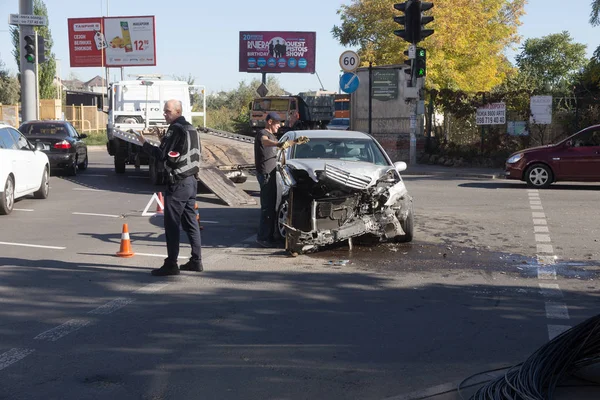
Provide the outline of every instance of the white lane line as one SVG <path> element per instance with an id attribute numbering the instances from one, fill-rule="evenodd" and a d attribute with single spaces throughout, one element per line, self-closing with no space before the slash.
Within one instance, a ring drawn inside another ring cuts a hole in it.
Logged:
<path id="1" fill-rule="evenodd" d="M 117 298 L 93 310 L 89 311 L 89 314 L 106 315 L 118 310 L 135 301 L 134 299 L 130 298 Z"/>
<path id="2" fill-rule="evenodd" d="M 36 350 L 30 349 L 17 348 L 13 348 L 8 351 L 0 355 L 0 370 L 4 369 L 14 363 L 19 361 Z"/>
<path id="3" fill-rule="evenodd" d="M 545 305 L 546 311 L 546 317 L 549 319 L 569 319 L 569 315 L 567 306 L 563 303 L 547 301 Z"/>
<path id="4" fill-rule="evenodd" d="M 56 341 L 63 337 L 84 327 L 88 325 L 90 322 L 89 320 L 81 319 L 74 319 L 68 321 L 61 325 L 46 331 L 33 338 L 37 340 L 41 340 Z"/>
<path id="5" fill-rule="evenodd" d="M 538 270 L 538 279 L 543 280 L 557 280 L 556 271 L 554 268 L 543 267 L 539 267 Z"/>
<path id="6" fill-rule="evenodd" d="M 120 218 L 122 216 L 116 215 L 104 214 L 90 213 L 75 212 L 71 213 L 74 215 L 93 216 L 116 218 Z"/>
<path id="7" fill-rule="evenodd" d="M 541 212 L 532 212 L 532 217 L 535 219 L 544 219 L 546 218 L 545 213 Z"/>
<path id="8" fill-rule="evenodd" d="M 535 240 L 538 242 L 551 242 L 550 235 L 542 234 L 535 234 Z"/>
<path id="9" fill-rule="evenodd" d="M 541 201 L 540 200 L 536 200 L 530 199 L 530 205 L 541 205 Z"/>
<path id="10" fill-rule="evenodd" d="M 548 325 L 548 334 L 550 341 L 564 332 L 571 328 L 571 326 L 563 325 Z"/>
<path id="11" fill-rule="evenodd" d="M 25 209 L 13 208 L 13 211 L 17 211 L 30 212 L 34 212 L 34 209 Z"/>
<path id="12" fill-rule="evenodd" d="M 145 253 L 141 253 L 135 252 L 135 255 L 143 256 L 154 257 L 167 258 L 167 255 L 165 254 L 157 254 Z M 183 256 L 178 256 L 178 259 L 188 258 L 187 257 Z"/>
<path id="13" fill-rule="evenodd" d="M 539 226 L 534 226 L 534 232 L 537 233 L 549 233 L 549 228 L 546 226 L 541 226 L 537 225 Z"/>
<path id="14" fill-rule="evenodd" d="M 547 221 L 544 219 L 533 219 L 534 226 L 535 225 L 547 225 Z"/>
<path id="15" fill-rule="evenodd" d="M 154 283 L 147 285 L 135 291 L 135 292 L 140 293 L 153 293 L 161 290 L 165 287 L 169 285 L 169 283 Z"/>
<path id="16" fill-rule="evenodd" d="M 553 251 L 553 246 L 550 244 L 537 244 L 537 253 L 547 253 L 551 254 L 555 251 Z"/>
<path id="17" fill-rule="evenodd" d="M 26 247 L 41 248 L 48 249 L 63 250 L 67 248 L 65 247 L 52 246 L 36 245 L 20 243 L 2 242 L 1 242 L 0 241 L 0 245 L 18 246 L 22 247 Z"/>
<path id="18" fill-rule="evenodd" d="M 529 207 L 533 210 L 543 210 L 543 207 L 540 205 L 532 205 Z"/>
<path id="19" fill-rule="evenodd" d="M 539 255 L 538 253 L 537 258 L 538 264 L 541 266 L 554 265 L 556 262 L 556 256 L 550 255 Z"/>
<path id="20" fill-rule="evenodd" d="M 540 291 L 543 296 L 549 298 L 562 298 L 563 294 L 558 284 L 540 283 L 539 282 Z"/>

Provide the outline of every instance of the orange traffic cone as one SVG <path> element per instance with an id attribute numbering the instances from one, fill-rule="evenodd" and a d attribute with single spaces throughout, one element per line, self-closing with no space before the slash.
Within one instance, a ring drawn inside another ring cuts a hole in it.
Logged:
<path id="1" fill-rule="evenodd" d="M 157 202 L 156 213 L 161 214 L 164 212 L 164 201 L 162 192 L 158 192 L 158 199 L 159 201 Z M 162 207 L 161 205 L 162 203 Z"/>
<path id="2" fill-rule="evenodd" d="M 128 226 L 125 222 L 123 225 L 122 235 L 121 238 L 120 251 L 116 253 L 116 256 L 126 258 L 132 257 L 135 255 L 134 254 L 131 250 L 130 239 L 128 230 Z"/>

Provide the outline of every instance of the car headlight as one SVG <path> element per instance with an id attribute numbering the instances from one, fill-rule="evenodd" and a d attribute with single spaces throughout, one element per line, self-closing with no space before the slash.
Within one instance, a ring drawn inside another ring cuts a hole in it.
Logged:
<path id="1" fill-rule="evenodd" d="M 518 154 L 511 156 L 507 161 L 507 163 L 512 164 L 517 162 L 523 158 L 523 153 L 518 153 Z"/>

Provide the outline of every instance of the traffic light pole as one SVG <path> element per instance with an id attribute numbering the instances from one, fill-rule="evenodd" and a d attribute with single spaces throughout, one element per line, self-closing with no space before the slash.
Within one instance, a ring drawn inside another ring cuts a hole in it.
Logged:
<path id="1" fill-rule="evenodd" d="M 37 108 L 36 103 L 36 66 L 30 63 L 25 60 L 25 53 L 23 49 L 25 41 L 25 36 L 33 34 L 34 30 L 32 25 L 19 25 L 20 51 L 21 90 L 21 106 L 22 122 L 36 119 L 36 112 Z M 33 15 L 33 0 L 20 0 L 20 14 Z"/>

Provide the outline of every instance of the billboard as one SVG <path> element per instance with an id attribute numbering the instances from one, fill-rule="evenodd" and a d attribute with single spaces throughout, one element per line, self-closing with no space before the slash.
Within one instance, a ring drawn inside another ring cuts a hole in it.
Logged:
<path id="1" fill-rule="evenodd" d="M 303 32 L 255 31 L 249 32 L 239 32 L 239 72 L 290 73 L 315 73 L 316 36 L 316 32 Z"/>
<path id="2" fill-rule="evenodd" d="M 156 66 L 155 25 L 154 16 L 130 16 L 126 17 L 68 18 L 68 30 L 71 67 L 97 67 Z"/>

